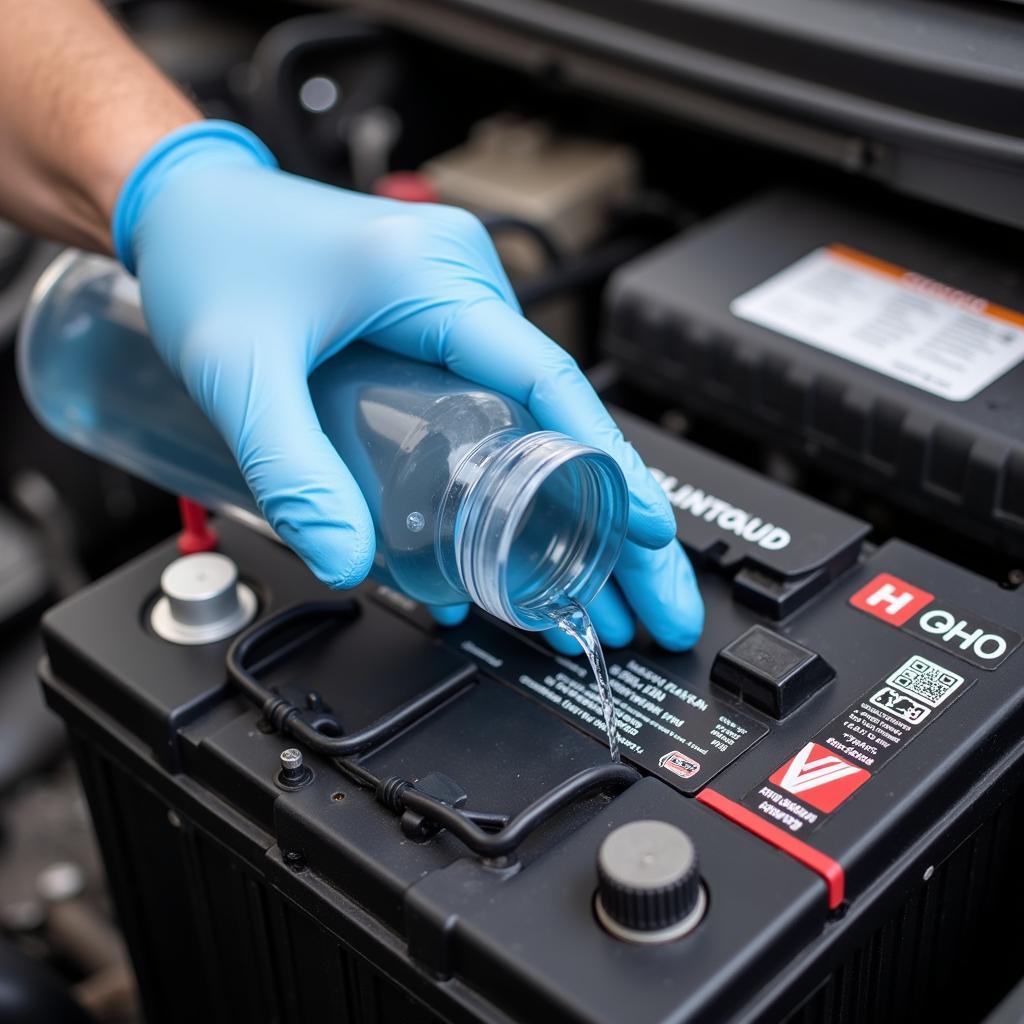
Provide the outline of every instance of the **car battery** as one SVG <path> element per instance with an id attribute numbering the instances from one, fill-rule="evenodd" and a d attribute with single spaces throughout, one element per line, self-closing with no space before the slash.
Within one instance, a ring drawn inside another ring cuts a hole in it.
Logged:
<path id="1" fill-rule="evenodd" d="M 1024 911 L 1023 856 L 1024 692 L 1020 686 L 1023 597 L 900 540 L 871 547 L 866 524 L 621 412 L 618 420 L 669 496 L 706 600 L 707 627 L 694 651 L 670 654 L 643 638 L 608 655 L 623 762 L 610 763 L 599 705 L 583 664 L 475 612 L 457 628 L 438 628 L 413 601 L 370 582 L 349 594 L 329 593 L 287 549 L 237 524 L 220 522 L 220 556 L 190 577 L 169 541 L 49 611 L 41 672 L 50 705 L 66 720 L 150 1022 L 573 1022 L 577 1024 L 981 1020 L 1019 977 L 1019 946 L 1006 935 Z M 235 638 L 231 634 L 255 607 L 254 623 Z"/>
<path id="2" fill-rule="evenodd" d="M 883 209 L 791 189 L 766 193 L 714 217 L 618 270 L 609 287 L 605 345 L 630 381 L 687 412 L 791 450 L 827 472 L 1015 558 L 1024 556 L 1024 284 L 1015 250 L 999 232 L 960 220 L 943 230 L 953 215 Z"/>

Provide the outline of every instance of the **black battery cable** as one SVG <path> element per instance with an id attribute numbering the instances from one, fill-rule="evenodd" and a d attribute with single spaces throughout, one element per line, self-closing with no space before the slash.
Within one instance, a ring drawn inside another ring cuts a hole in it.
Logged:
<path id="1" fill-rule="evenodd" d="M 417 788 L 416 782 L 399 777 L 379 778 L 358 762 L 355 757 L 384 742 L 467 688 L 478 670 L 471 665 L 433 685 L 364 728 L 342 736 L 328 735 L 304 717 L 305 711 L 260 682 L 255 673 L 266 670 L 293 648 L 296 641 L 278 645 L 271 656 L 258 657 L 270 638 L 308 623 L 315 630 L 332 621 L 352 621 L 359 613 L 358 603 L 349 597 L 342 600 L 307 602 L 291 606 L 253 625 L 233 642 L 226 655 L 226 669 L 233 684 L 256 706 L 273 729 L 291 736 L 318 754 L 334 759 L 338 767 L 358 784 L 372 790 L 379 803 L 398 816 L 414 814 L 433 824 L 434 830 L 445 829 L 476 854 L 489 860 L 507 857 L 539 826 L 575 801 L 598 792 L 621 791 L 640 779 L 638 771 L 624 764 L 605 764 L 587 768 L 561 782 L 514 816 L 463 808 Z M 309 639 L 309 628 L 300 639 Z"/>

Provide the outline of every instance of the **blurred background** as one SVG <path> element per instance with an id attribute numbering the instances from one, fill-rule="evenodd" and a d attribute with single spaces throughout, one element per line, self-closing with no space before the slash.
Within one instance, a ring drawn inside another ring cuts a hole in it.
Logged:
<path id="1" fill-rule="evenodd" d="M 680 125 L 677 99 L 645 95 L 643 82 L 625 77 L 613 96 L 564 75 L 543 46 L 501 64 L 486 56 L 487 47 L 462 45 L 458 21 L 440 31 L 417 30 L 414 17 L 376 18 L 366 12 L 249 0 L 190 3 L 183 0 L 129 0 L 111 5 L 138 42 L 211 115 L 246 123 L 268 143 L 286 169 L 346 187 L 413 200 L 435 200 L 468 206 L 486 219 L 527 314 L 574 354 L 604 390 L 663 425 L 871 520 L 878 540 L 898 529 L 1013 588 L 1024 580 L 1019 561 L 1000 548 L 958 536 L 829 470 L 812 452 L 784 451 L 649 389 L 638 393 L 600 353 L 601 290 L 613 269 L 658 243 L 776 183 L 836 192 L 883 213 L 901 185 L 883 147 L 833 144 L 804 125 L 802 134 L 768 120 L 736 120 L 736 110 L 706 106 Z M 58 248 L 0 221 L 0 969 L 43 991 L 55 985 L 52 1020 L 82 1020 L 57 991 L 68 985 L 95 1021 L 126 1024 L 137 1019 L 131 973 L 108 905 L 85 806 L 65 752 L 63 730 L 43 705 L 35 675 L 39 615 L 46 607 L 178 529 L 176 500 L 61 445 L 37 426 L 18 393 L 14 349 L 19 320 L 35 280 Z M 900 216 L 926 223 L 940 204 L 947 222 L 984 235 L 986 247 L 1009 246 L 1016 215 L 969 208 L 985 202 L 922 179 L 913 200 L 900 199 Z M 981 229 L 966 219 L 981 212 L 987 220 Z"/>

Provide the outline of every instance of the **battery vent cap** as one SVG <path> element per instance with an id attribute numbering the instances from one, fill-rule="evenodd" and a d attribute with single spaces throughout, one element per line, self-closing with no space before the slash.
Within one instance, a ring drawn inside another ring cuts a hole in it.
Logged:
<path id="1" fill-rule="evenodd" d="M 835 677 L 835 669 L 818 654 L 786 636 L 756 624 L 718 652 L 709 674 L 713 682 L 742 696 L 748 703 L 779 719 L 786 717 Z"/>
<path id="2" fill-rule="evenodd" d="M 706 896 L 700 879 L 696 849 L 687 834 L 674 825 L 659 820 L 638 820 L 619 827 L 605 838 L 599 850 L 597 864 L 599 885 L 594 908 L 599 921 L 612 935 L 623 940 L 643 944 L 655 944 L 673 941 L 692 931 L 702 918 L 706 907 Z"/>

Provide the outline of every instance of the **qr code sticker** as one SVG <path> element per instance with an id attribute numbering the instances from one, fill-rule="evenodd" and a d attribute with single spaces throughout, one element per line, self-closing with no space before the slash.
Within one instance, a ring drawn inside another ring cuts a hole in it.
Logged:
<path id="1" fill-rule="evenodd" d="M 888 685 L 897 687 L 921 700 L 932 707 L 936 707 L 944 701 L 965 682 L 963 677 L 920 656 L 913 656 L 885 681 Z"/>

